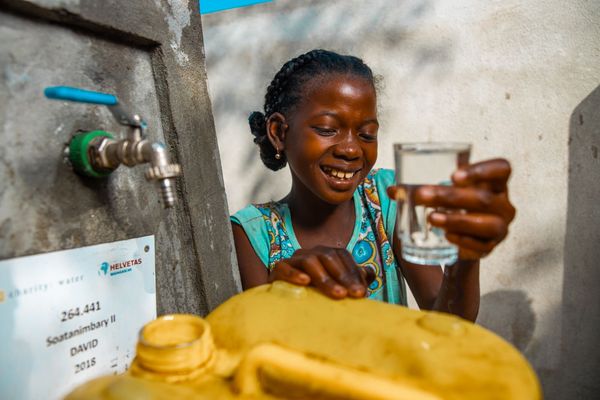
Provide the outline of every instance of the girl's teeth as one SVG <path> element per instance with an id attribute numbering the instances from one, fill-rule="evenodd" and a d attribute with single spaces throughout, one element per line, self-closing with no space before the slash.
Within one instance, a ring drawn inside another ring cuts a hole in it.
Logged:
<path id="1" fill-rule="evenodd" d="M 355 173 L 353 172 L 345 172 L 325 167 L 324 171 L 331 176 L 335 177 L 339 179 L 349 179 L 353 177 Z"/>

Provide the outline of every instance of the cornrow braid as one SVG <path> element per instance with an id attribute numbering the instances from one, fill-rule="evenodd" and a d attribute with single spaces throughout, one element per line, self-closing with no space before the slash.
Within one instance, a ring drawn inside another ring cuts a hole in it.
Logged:
<path id="1" fill-rule="evenodd" d="M 287 162 L 285 154 L 281 154 L 279 160 L 275 156 L 277 152 L 267 137 L 266 122 L 270 115 L 276 112 L 284 114 L 290 112 L 303 96 L 306 83 L 325 74 L 340 73 L 352 74 L 366 79 L 375 85 L 373 74 L 370 68 L 360 59 L 353 56 L 341 55 L 331 51 L 316 49 L 301 55 L 285 63 L 277 73 L 268 87 L 265 95 L 264 114 L 260 112 L 253 112 L 249 117 L 249 123 L 252 134 L 255 136 L 254 141 L 259 147 L 261 160 L 269 169 L 276 170 L 283 168 Z"/>
<path id="2" fill-rule="evenodd" d="M 303 54 L 285 63 L 280 70 L 275 76 L 267 89 L 264 107 L 266 116 L 273 113 L 284 99 L 284 90 L 289 78 L 293 76 L 295 72 L 302 68 L 306 64 L 311 61 L 319 58 L 319 56 L 324 58 L 327 57 L 326 51 L 322 50 L 313 50 L 313 51 Z"/>

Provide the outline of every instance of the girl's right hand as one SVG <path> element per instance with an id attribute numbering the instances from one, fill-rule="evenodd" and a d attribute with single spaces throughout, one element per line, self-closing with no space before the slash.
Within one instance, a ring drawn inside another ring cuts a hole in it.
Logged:
<path id="1" fill-rule="evenodd" d="M 313 285 L 324 294 L 333 299 L 339 299 L 347 297 L 360 298 L 364 297 L 367 292 L 368 283 L 374 279 L 374 275 L 370 269 L 366 270 L 358 267 L 349 252 L 344 249 L 319 246 L 309 250 L 300 249 L 294 253 L 292 257 L 277 262 L 269 274 L 269 282 L 276 280 L 282 280 L 294 284 L 304 286 Z"/>

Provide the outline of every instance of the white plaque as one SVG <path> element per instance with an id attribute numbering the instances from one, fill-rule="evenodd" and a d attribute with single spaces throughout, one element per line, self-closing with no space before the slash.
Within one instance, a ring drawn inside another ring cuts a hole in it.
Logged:
<path id="1" fill-rule="evenodd" d="M 143 325 L 156 317 L 154 235 L 140 238 L 38 255 L 0 261 L 0 399 L 60 399 L 78 385 L 100 375 L 125 372 L 134 357 L 138 332 Z"/>

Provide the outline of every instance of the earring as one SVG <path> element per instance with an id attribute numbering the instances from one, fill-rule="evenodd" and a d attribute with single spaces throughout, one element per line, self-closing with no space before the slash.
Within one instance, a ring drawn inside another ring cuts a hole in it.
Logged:
<path id="1" fill-rule="evenodd" d="M 279 150 L 277 150 L 277 152 L 275 156 L 276 159 L 279 160 L 281 159 L 281 153 L 280 155 Z"/>

